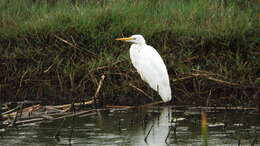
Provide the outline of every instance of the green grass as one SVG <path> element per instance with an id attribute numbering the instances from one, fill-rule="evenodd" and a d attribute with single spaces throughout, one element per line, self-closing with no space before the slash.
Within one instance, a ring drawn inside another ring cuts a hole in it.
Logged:
<path id="1" fill-rule="evenodd" d="M 131 96 L 137 94 L 127 83 L 131 82 L 145 90 L 145 84 L 140 81 L 140 77 L 134 73 L 128 57 L 128 45 L 114 41 L 115 38 L 135 34 L 143 34 L 148 42 L 158 50 L 165 60 L 171 79 L 191 73 L 193 69 L 205 70 L 224 76 L 225 81 L 236 82 L 246 85 L 259 86 L 260 82 L 259 75 L 260 64 L 259 53 L 260 20 L 259 9 L 260 3 L 256 0 L 246 1 L 236 0 L 231 2 L 219 0 L 215 1 L 205 0 L 158 0 L 113 0 L 107 1 L 103 0 L 90 2 L 86 1 L 79 1 L 76 5 L 67 0 L 58 1 L 54 5 L 42 0 L 37 0 L 33 4 L 32 0 L 15 1 L 0 0 L 0 58 L 3 62 L 0 67 L 6 70 L 1 73 L 1 90 L 7 91 L 5 96 L 19 96 L 28 97 L 26 88 L 32 88 L 31 96 L 60 96 L 65 98 L 73 92 L 82 97 L 88 97 L 93 95 L 97 86 L 97 82 L 102 74 L 107 75 L 103 91 L 105 96 L 109 96 L 111 101 L 121 102 L 117 96 Z M 122 103 L 137 104 L 130 99 Z"/>
<path id="2" fill-rule="evenodd" d="M 257 1 L 249 3 L 247 2 L 241 7 L 237 2 L 230 2 L 226 5 L 220 1 L 196 0 L 196 1 L 189 0 L 181 1 L 174 0 L 158 1 L 153 2 L 148 0 L 137 1 L 133 0 L 123 1 L 118 0 L 108 1 L 104 1 L 103 5 L 96 3 L 83 3 L 79 5 L 72 5 L 68 0 L 58 1 L 56 5 L 51 7 L 44 1 L 40 1 L 34 4 L 29 0 L 15 2 L 3 0 L 1 11 L 1 33 L 5 36 L 15 36 L 23 34 L 33 33 L 65 31 L 69 29 L 74 29 L 84 33 L 90 33 L 93 38 L 101 37 L 106 40 L 112 36 L 122 33 L 140 33 L 150 37 L 156 32 L 167 31 L 176 33 L 178 37 L 222 38 L 243 37 L 258 32 L 259 26 L 259 18 Z"/>

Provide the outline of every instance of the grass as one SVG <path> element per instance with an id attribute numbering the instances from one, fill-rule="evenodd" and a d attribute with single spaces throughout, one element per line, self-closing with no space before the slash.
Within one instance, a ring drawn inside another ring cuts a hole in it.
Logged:
<path id="1" fill-rule="evenodd" d="M 146 86 L 140 79 L 130 63 L 128 52 L 129 45 L 122 44 L 113 40 L 118 37 L 127 36 L 138 33 L 144 35 L 148 43 L 155 47 L 163 57 L 169 70 L 170 78 L 177 78 L 192 73 L 193 69 L 203 70 L 224 76 L 221 78 L 231 82 L 240 83 L 244 85 L 259 86 L 260 82 L 259 76 L 260 62 L 259 56 L 260 28 L 259 2 L 257 0 L 245 1 L 238 0 L 230 2 L 225 1 L 191 0 L 180 1 L 176 0 L 161 0 L 157 1 L 145 0 L 115 0 L 107 1 L 101 0 L 93 2 L 79 1 L 75 4 L 68 0 L 54 2 L 50 0 L 43 1 L 31 0 L 16 1 L 2 0 L 0 4 L 0 58 L 2 63 L 0 67 L 4 70 L 1 74 L 1 89 L 6 100 L 11 100 L 6 97 L 31 98 L 54 98 L 58 97 L 71 99 L 71 97 L 89 97 L 94 94 L 99 78 L 103 73 L 107 76 L 103 90 L 103 97 L 109 97 L 108 102 L 134 104 L 140 104 L 139 93 L 127 85 L 130 82 L 145 90 Z M 195 87 L 190 86 L 190 80 L 182 84 L 192 92 Z M 173 88 L 184 88 L 179 84 L 175 84 Z M 213 84 L 212 88 L 222 88 L 218 85 Z M 211 85 L 207 81 L 204 86 Z M 176 95 L 182 95 L 176 91 Z M 195 79 L 200 81 L 205 79 Z"/>
<path id="2" fill-rule="evenodd" d="M 123 1 L 115 0 L 106 2 L 102 5 L 98 3 L 84 3 L 80 5 L 73 5 L 67 0 L 57 2 L 55 6 L 51 7 L 44 1 L 39 1 L 33 4 L 30 0 L 15 2 L 5 0 L 1 2 L 3 6 L 1 10 L 2 17 L 1 26 L 2 26 L 1 33 L 5 36 L 15 36 L 29 33 L 46 32 L 44 33 L 65 31 L 69 29 L 74 29 L 80 32 L 90 34 L 95 39 L 100 36 L 103 40 L 116 36 L 121 33 L 126 34 L 140 33 L 150 37 L 156 32 L 169 31 L 175 33 L 179 37 L 221 38 L 244 37 L 256 32 L 259 25 L 258 21 L 259 17 L 257 12 L 259 7 L 244 1 L 245 6 L 241 6 L 235 2 L 231 2 L 226 5 L 220 1 L 197 0 L 195 1 L 188 0 L 184 1 L 172 1 L 168 0 L 164 1 L 152 2 L 147 0 L 137 1 L 133 0 L 127 1 Z"/>

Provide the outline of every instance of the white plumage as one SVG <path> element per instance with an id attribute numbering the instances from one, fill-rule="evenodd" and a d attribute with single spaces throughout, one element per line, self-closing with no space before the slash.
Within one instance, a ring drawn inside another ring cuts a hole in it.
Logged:
<path id="1" fill-rule="evenodd" d="M 171 94 L 171 88 L 170 86 L 168 73 L 165 65 L 160 55 L 159 54 L 153 47 L 146 44 L 145 40 L 142 35 L 132 35 L 131 37 L 125 38 L 119 38 L 115 40 L 121 40 L 132 43 L 131 47 L 130 48 L 130 58 L 134 67 L 135 67 L 137 71 L 140 75 L 143 80 L 148 83 L 151 88 L 158 92 L 164 102 L 166 102 L 170 101 L 172 97 Z"/>

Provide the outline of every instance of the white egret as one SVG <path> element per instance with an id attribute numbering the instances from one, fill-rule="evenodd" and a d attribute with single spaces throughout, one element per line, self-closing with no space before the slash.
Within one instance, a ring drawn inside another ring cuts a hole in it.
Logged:
<path id="1" fill-rule="evenodd" d="M 123 38 L 119 38 L 115 40 L 119 40 L 124 41 L 132 43 L 131 47 L 130 48 L 130 58 L 133 65 L 144 81 L 148 83 L 151 88 L 158 92 L 164 102 L 166 102 L 170 101 L 172 97 L 171 94 L 171 88 L 170 86 L 168 73 L 165 65 L 161 57 L 157 51 L 151 46 L 146 44 L 146 42 L 143 36 L 141 35 L 132 35 L 131 37 Z"/>

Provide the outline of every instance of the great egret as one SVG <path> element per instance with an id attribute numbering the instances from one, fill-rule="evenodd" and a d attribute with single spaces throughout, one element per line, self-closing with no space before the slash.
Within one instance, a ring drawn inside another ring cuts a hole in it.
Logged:
<path id="1" fill-rule="evenodd" d="M 164 102 L 166 102 L 170 101 L 172 97 L 171 94 L 171 88 L 170 86 L 168 73 L 165 65 L 161 57 L 157 51 L 151 46 L 147 45 L 145 40 L 143 36 L 141 35 L 132 35 L 131 37 L 123 38 L 118 38 L 115 40 L 119 40 L 128 42 L 132 43 L 132 44 L 130 48 L 130 58 L 133 65 L 136 69 L 137 71 L 140 75 L 143 80 L 148 83 L 151 88 L 158 92 Z"/>

